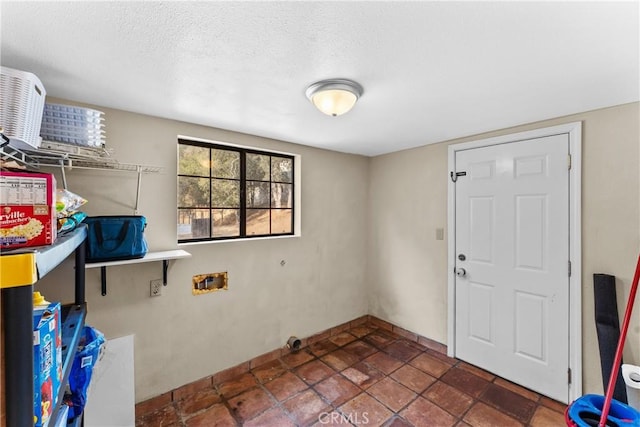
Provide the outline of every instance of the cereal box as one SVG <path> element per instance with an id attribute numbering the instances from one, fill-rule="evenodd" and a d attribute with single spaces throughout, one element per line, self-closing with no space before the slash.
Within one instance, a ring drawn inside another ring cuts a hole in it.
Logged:
<path id="1" fill-rule="evenodd" d="M 57 230 L 55 204 L 56 183 L 53 174 L 0 171 L 0 248 L 16 248 L 20 247 L 49 245 L 55 242 Z"/>
<path id="2" fill-rule="evenodd" d="M 62 374 L 62 352 L 60 314 L 60 303 L 51 303 L 45 308 L 34 309 L 33 323 L 34 355 L 34 405 L 35 427 L 46 426 L 51 415 L 59 393 Z"/>

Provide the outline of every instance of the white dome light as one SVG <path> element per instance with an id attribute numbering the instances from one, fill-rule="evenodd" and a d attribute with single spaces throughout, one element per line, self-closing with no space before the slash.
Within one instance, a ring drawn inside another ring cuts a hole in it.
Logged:
<path id="1" fill-rule="evenodd" d="M 306 91 L 307 98 L 323 113 L 332 116 L 338 116 L 346 113 L 352 109 L 356 102 L 363 92 L 362 86 L 353 81 L 345 79 L 330 79 L 317 82 L 311 85 Z"/>

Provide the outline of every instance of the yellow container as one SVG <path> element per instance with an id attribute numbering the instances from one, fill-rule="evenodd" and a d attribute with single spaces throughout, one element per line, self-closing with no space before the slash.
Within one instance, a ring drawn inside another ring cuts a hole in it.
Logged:
<path id="1" fill-rule="evenodd" d="M 36 257 L 35 253 L 23 253 L 25 254 L 5 255 L 0 256 L 0 288 L 9 288 L 34 284 L 38 279 L 36 263 Z"/>

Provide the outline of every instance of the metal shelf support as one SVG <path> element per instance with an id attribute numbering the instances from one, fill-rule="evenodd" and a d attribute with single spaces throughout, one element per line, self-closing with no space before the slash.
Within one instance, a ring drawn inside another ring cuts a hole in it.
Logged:
<path id="1" fill-rule="evenodd" d="M 7 426 L 13 426 L 26 427 L 33 426 L 33 398 L 34 394 L 33 377 L 33 285 L 3 289 L 3 320 L 5 324 L 5 342 L 9 344 L 5 347 L 5 386 L 7 391 L 6 396 L 6 420 Z"/>
<path id="2" fill-rule="evenodd" d="M 138 164 L 137 171 L 137 185 L 136 198 L 134 212 L 135 216 L 139 214 L 138 206 L 139 208 L 139 201 L 141 190 L 142 171 L 142 167 Z"/>
<path id="3" fill-rule="evenodd" d="M 164 260 L 162 261 L 163 265 L 163 285 L 166 286 L 167 286 L 167 280 L 168 264 L 168 260 Z"/>
<path id="4" fill-rule="evenodd" d="M 106 266 L 102 266 L 100 270 L 101 270 L 101 295 L 106 297 L 107 293 L 107 282 L 106 277 L 107 273 Z"/>

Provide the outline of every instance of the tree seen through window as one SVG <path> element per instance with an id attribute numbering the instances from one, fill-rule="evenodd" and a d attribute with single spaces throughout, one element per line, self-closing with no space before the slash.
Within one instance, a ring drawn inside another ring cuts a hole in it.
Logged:
<path id="1" fill-rule="evenodd" d="M 286 155 L 184 140 L 180 139 L 178 146 L 178 242 L 293 234 L 294 158 Z"/>

